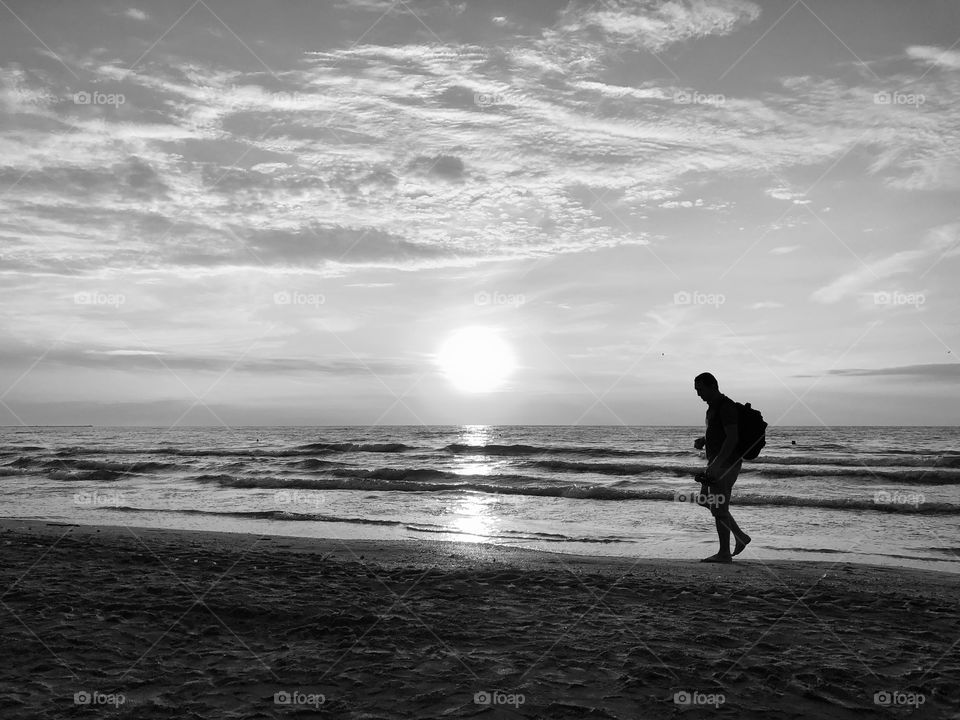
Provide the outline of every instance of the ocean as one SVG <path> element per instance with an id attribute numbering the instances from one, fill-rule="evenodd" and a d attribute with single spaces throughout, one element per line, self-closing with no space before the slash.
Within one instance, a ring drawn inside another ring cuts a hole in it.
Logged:
<path id="1" fill-rule="evenodd" d="M 691 560 L 715 553 L 717 541 L 710 512 L 689 501 L 699 487 L 692 477 L 706 462 L 692 446 L 703 427 L 445 426 L 173 428 L 0 427 L 0 512 L 2 516 L 75 523 L 219 530 L 248 533 L 337 538 L 451 540 L 515 546 L 561 553 Z M 768 429 L 767 445 L 758 460 L 745 462 L 735 486 L 731 509 L 740 526 L 754 538 L 742 560 L 816 559 L 839 563 L 866 563 L 960 572 L 960 429 L 951 427 L 777 427 Z"/>

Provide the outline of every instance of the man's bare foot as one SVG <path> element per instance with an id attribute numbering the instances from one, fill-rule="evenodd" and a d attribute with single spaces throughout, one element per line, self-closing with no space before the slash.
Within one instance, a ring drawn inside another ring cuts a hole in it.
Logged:
<path id="1" fill-rule="evenodd" d="M 751 539 L 749 536 L 745 536 L 745 541 L 741 543 L 738 539 L 735 544 L 735 548 L 732 555 L 737 555 L 741 553 L 751 541 Z"/>
<path id="2" fill-rule="evenodd" d="M 702 559 L 701 562 L 712 563 L 732 563 L 732 558 L 730 554 L 725 555 L 718 553 L 714 555 L 707 558 Z"/>

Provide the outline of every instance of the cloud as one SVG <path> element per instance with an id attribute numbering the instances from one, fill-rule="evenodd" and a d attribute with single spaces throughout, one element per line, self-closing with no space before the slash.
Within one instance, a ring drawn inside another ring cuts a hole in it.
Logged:
<path id="1" fill-rule="evenodd" d="M 806 199 L 805 194 L 800 192 L 794 191 L 785 187 L 776 187 L 767 190 L 766 194 L 774 199 L 791 201 L 795 204 L 802 205 L 809 204 L 810 200 Z"/>
<path id="2" fill-rule="evenodd" d="M 312 373 L 336 376 L 359 375 L 393 375 L 408 374 L 424 370 L 419 363 L 388 357 L 364 357 L 350 356 L 319 359 L 295 357 L 275 357 L 265 358 L 226 356 L 206 356 L 154 350 L 120 348 L 104 349 L 84 349 L 77 347 L 48 349 L 20 346 L 16 348 L 7 348 L 0 352 L 0 360 L 5 365 L 30 365 L 40 356 L 44 366 L 55 365 L 94 369 L 99 368 L 121 371 L 146 370 L 164 372 L 235 372 L 273 374 L 295 374 Z"/>
<path id="3" fill-rule="evenodd" d="M 725 207 L 712 200 L 681 200 L 692 182 L 823 165 L 863 146 L 876 158 L 869 170 L 898 188 L 943 188 L 960 181 L 946 91 L 942 110 L 931 101 L 920 111 L 875 106 L 872 88 L 807 76 L 785 79 L 782 90 L 759 97 L 731 96 L 720 106 L 681 106 L 672 101 L 672 85 L 652 80 L 627 87 L 598 72 L 609 43 L 642 50 L 727 34 L 759 18 L 759 6 L 745 1 L 570 3 L 554 24 L 502 44 L 358 44 L 345 49 L 311 52 L 275 75 L 222 69 L 201 57 L 168 57 L 127 72 L 125 64 L 91 56 L 67 58 L 97 79 L 122 85 L 128 101 L 120 108 L 45 106 L 34 99 L 67 89 L 25 72 L 9 71 L 0 99 L 18 109 L 12 131 L 0 138 L 5 186 L 20 182 L 0 200 L 0 212 L 22 219 L 50 254 L 45 269 L 62 268 L 70 222 L 77 236 L 95 240 L 81 266 L 123 267 L 132 258 L 149 259 L 156 267 L 315 266 L 318 260 L 413 269 L 517 258 L 532 258 L 649 242 L 646 211 L 660 202 L 666 208 L 702 207 L 705 214 Z M 771 197 L 804 204 L 804 195 L 780 186 L 767 190 Z M 8 261 L 42 268 L 43 252 L 27 258 L 15 251 Z M 476 93 L 487 93 L 492 104 L 478 105 Z M 583 47 L 595 69 L 584 73 Z"/>
<path id="4" fill-rule="evenodd" d="M 115 17 L 121 17 L 126 18 L 140 22 L 145 22 L 151 19 L 150 15 L 144 11 L 137 8 L 130 7 L 122 10 L 114 7 L 112 8 L 104 8 L 104 12 L 109 15 Z"/>
<path id="5" fill-rule="evenodd" d="M 919 78 L 912 75 L 896 74 L 869 82 L 849 83 L 836 79 L 810 76 L 787 77 L 781 81 L 784 89 L 795 97 L 770 94 L 766 107 L 788 111 L 791 130 L 786 136 L 793 138 L 804 136 L 811 149 L 818 147 L 828 136 L 836 140 L 849 129 L 858 128 L 859 132 L 847 138 L 848 146 L 834 157 L 849 156 L 856 145 L 869 150 L 874 159 L 868 173 L 879 177 L 890 187 L 907 190 L 960 189 L 960 149 L 952 139 L 960 129 L 960 118 L 949 109 L 957 100 L 960 89 L 953 78 L 933 74 Z M 768 170 L 776 171 L 784 165 L 776 161 L 768 164 Z"/>
<path id="6" fill-rule="evenodd" d="M 768 309 L 784 307 L 782 303 L 774 301 L 760 301 L 752 304 L 748 306 L 748 309 Z"/>
<path id="7" fill-rule="evenodd" d="M 926 276 L 941 260 L 960 255 L 960 223 L 951 223 L 933 229 L 929 235 L 928 241 L 936 257 L 931 265 L 925 268 L 920 277 Z"/>
<path id="8" fill-rule="evenodd" d="M 902 376 L 918 378 L 960 378 L 960 362 L 942 363 L 921 364 L 876 368 L 860 368 L 834 369 L 829 371 L 830 375 L 851 376 Z"/>
<path id="9" fill-rule="evenodd" d="M 115 350 L 97 351 L 93 350 L 88 352 L 95 355 L 97 354 L 109 356 L 137 356 L 141 355 L 152 356 L 161 356 L 167 354 L 159 351 L 128 349 L 117 349 Z"/>
<path id="10" fill-rule="evenodd" d="M 943 49 L 935 46 L 911 46 L 907 48 L 907 56 L 913 59 L 925 62 L 929 65 L 951 70 L 960 70 L 960 50 Z"/>
<path id="11" fill-rule="evenodd" d="M 702 199 L 698 198 L 696 201 L 686 200 L 682 201 L 670 200 L 659 204 L 659 207 L 666 209 L 686 208 L 685 209 L 697 207 L 703 207 L 704 204 Z"/>
<path id="12" fill-rule="evenodd" d="M 916 262 L 927 254 L 921 250 L 909 250 L 895 253 L 886 257 L 869 262 L 861 261 L 861 267 L 837 278 L 829 284 L 818 289 L 810 296 L 816 301 L 829 304 L 837 302 L 848 295 L 858 292 L 872 282 L 882 280 L 897 274 L 907 273 Z"/>
<path id="13" fill-rule="evenodd" d="M 742 25 L 755 21 L 760 15 L 760 7 L 753 3 L 740 0 L 669 0 L 665 2 L 638 2 L 634 0 L 608 0 L 602 3 L 573 3 L 559 26 L 560 35 L 574 33 L 589 37 L 595 33 L 601 43 L 617 44 L 635 49 L 644 49 L 659 52 L 672 44 L 713 35 L 727 35 Z"/>
<path id="14" fill-rule="evenodd" d="M 464 164 L 461 158 L 449 155 L 440 155 L 435 157 L 428 157 L 420 156 L 411 161 L 410 168 L 416 172 L 426 175 L 431 175 L 451 180 L 460 180 L 464 174 Z"/>
<path id="15" fill-rule="evenodd" d="M 960 224 L 951 224 L 932 229 L 916 249 L 899 251 L 868 262 L 861 260 L 861 267 L 843 275 L 813 292 L 811 297 L 815 301 L 828 304 L 835 303 L 847 296 L 861 291 L 871 283 L 918 269 L 922 260 L 951 254 L 960 236 Z"/>
<path id="16" fill-rule="evenodd" d="M 396 7 L 396 0 L 344 0 L 337 5 L 342 9 L 355 10 L 359 10 L 371 12 L 384 13 Z"/>
<path id="17" fill-rule="evenodd" d="M 299 230 L 289 231 L 271 229 L 254 232 L 244 238 L 246 246 L 256 259 L 269 265 L 278 264 L 299 265 L 324 260 L 364 264 L 380 262 L 398 262 L 414 260 L 418 258 L 439 258 L 446 254 L 443 247 L 410 241 L 383 231 L 367 228 L 351 228 L 338 226 L 322 227 L 311 227 Z M 242 251 L 233 256 L 241 260 Z"/>

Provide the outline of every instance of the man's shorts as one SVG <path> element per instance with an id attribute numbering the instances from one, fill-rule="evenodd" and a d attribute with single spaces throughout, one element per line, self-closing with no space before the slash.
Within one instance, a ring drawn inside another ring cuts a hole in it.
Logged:
<path id="1" fill-rule="evenodd" d="M 738 476 L 742 466 L 742 461 L 738 461 L 732 465 L 728 466 L 716 480 L 711 481 L 709 487 L 710 493 L 716 496 L 713 502 L 709 505 L 711 513 L 716 517 L 722 517 L 729 514 L 729 509 L 730 497 L 732 493 L 733 486 Z"/>

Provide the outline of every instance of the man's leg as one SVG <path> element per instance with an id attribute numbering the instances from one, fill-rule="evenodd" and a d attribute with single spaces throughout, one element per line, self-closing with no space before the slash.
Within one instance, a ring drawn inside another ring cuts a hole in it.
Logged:
<path id="1" fill-rule="evenodd" d="M 713 493 L 717 496 L 711 506 L 711 512 L 715 518 L 715 522 L 720 548 L 717 554 L 703 560 L 709 562 L 730 562 L 733 555 L 740 553 L 751 540 L 739 527 L 729 511 L 732 489 L 741 467 L 740 462 L 726 469 L 711 488 Z M 730 553 L 730 536 L 732 532 L 737 543 L 734 552 Z"/>
<path id="2" fill-rule="evenodd" d="M 729 538 L 732 531 L 736 543 L 733 555 L 740 554 L 751 540 L 750 536 L 745 533 L 736 522 L 729 509 L 733 486 L 738 476 L 742 465 L 741 461 L 728 469 L 724 476 L 724 487 L 725 495 L 722 514 L 716 517 L 718 534 L 720 537 L 721 551 L 729 551 Z"/>
<path id="3" fill-rule="evenodd" d="M 714 491 L 722 495 L 724 499 L 715 501 L 715 505 L 712 511 L 715 519 L 715 524 L 718 536 L 719 544 L 719 548 L 718 557 L 731 558 L 730 545 L 730 539 L 731 531 L 730 522 L 732 518 L 729 513 L 727 492 L 725 492 L 726 488 L 718 488 Z"/>
<path id="4" fill-rule="evenodd" d="M 720 546 L 719 551 L 714 555 L 703 559 L 702 562 L 728 563 L 732 561 L 729 545 L 730 529 L 723 519 L 727 513 L 728 493 L 723 479 L 718 479 L 710 484 L 710 501 L 709 505 L 710 511 L 714 518 Z"/>
<path id="5" fill-rule="evenodd" d="M 729 530 L 733 533 L 736 543 L 735 548 L 732 555 L 737 555 L 741 553 L 751 541 L 751 537 L 744 532 L 738 525 L 731 515 L 727 514 L 726 524 Z"/>

